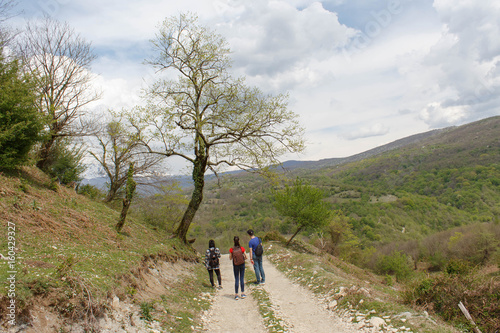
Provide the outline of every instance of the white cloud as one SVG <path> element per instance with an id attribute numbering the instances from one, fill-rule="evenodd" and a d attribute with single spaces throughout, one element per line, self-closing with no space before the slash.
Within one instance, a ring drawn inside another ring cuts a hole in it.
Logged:
<path id="1" fill-rule="evenodd" d="M 317 159 L 351 155 L 397 139 L 433 128 L 454 125 L 500 113 L 500 1 L 452 0 L 419 1 L 407 0 L 326 0 L 322 1 L 306 0 L 197 0 L 181 2 L 145 0 L 140 2 L 125 0 L 100 1 L 92 0 L 26 0 L 22 3 L 32 9 L 25 16 L 36 15 L 44 10 L 58 19 L 66 20 L 96 46 L 100 56 L 92 68 L 100 75 L 95 84 L 102 86 L 105 94 L 99 105 L 113 108 L 130 107 L 142 101 L 138 97 L 145 80 L 149 82 L 155 78 L 152 69 L 141 63 L 151 52 L 148 40 L 154 37 L 159 23 L 165 18 L 186 11 L 198 13 L 201 22 L 226 37 L 233 52 L 234 75 L 246 75 L 248 85 L 257 85 L 266 93 L 289 92 L 291 109 L 300 115 L 310 143 L 307 152 L 301 159 Z"/>
<path id="2" fill-rule="evenodd" d="M 245 2 L 245 7 L 242 14 L 231 18 L 226 23 L 220 23 L 217 27 L 228 39 L 234 52 L 235 66 L 243 68 L 244 75 L 274 77 L 288 71 L 306 67 L 309 62 L 327 57 L 346 44 L 350 36 L 354 34 L 354 30 L 340 24 L 337 15 L 324 9 L 319 2 L 314 2 L 300 10 L 286 1 L 258 1 L 254 2 Z"/>
<path id="3" fill-rule="evenodd" d="M 446 127 L 455 124 L 459 123 L 465 119 L 468 112 L 467 107 L 463 106 L 444 106 L 435 102 L 431 103 L 420 112 L 420 118 L 427 123 L 432 124 L 436 127 Z"/>
<path id="4" fill-rule="evenodd" d="M 389 128 L 384 125 L 380 123 L 377 123 L 372 125 L 358 128 L 355 129 L 351 132 L 346 133 L 341 136 L 345 138 L 345 139 L 350 140 L 354 140 L 362 138 L 366 138 L 376 136 L 382 136 L 388 133 L 389 132 Z"/>
<path id="5" fill-rule="evenodd" d="M 500 60 L 500 41 L 497 37 L 500 33 L 500 3 L 491 1 L 445 0 L 435 0 L 434 5 L 444 26 L 441 38 L 431 50 L 426 58 L 422 61 L 423 69 L 433 73 L 432 77 L 437 90 L 429 104 L 422 112 L 422 119 L 432 127 L 439 127 L 445 124 L 455 124 L 475 120 L 490 115 L 499 114 L 496 106 L 500 100 L 497 93 L 500 88 L 500 78 L 497 66 Z"/>

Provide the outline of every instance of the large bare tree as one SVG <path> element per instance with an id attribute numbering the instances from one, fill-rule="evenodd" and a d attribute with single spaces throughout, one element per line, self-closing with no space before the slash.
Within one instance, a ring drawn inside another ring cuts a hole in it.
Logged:
<path id="1" fill-rule="evenodd" d="M 100 97 L 100 93 L 92 87 L 91 82 L 93 76 L 90 70 L 91 64 L 96 58 L 90 43 L 86 41 L 66 23 L 59 22 L 48 17 L 43 20 L 28 23 L 26 30 L 21 36 L 18 45 L 18 52 L 23 61 L 26 70 L 32 74 L 35 79 L 40 90 L 40 98 L 38 104 L 38 108 L 41 113 L 47 116 L 47 135 L 41 147 L 39 159 L 37 166 L 43 169 L 47 164 L 51 149 L 58 138 L 88 135 L 92 132 L 93 126 L 85 118 L 86 106 Z"/>
<path id="2" fill-rule="evenodd" d="M 202 201 L 205 178 L 205 173 L 209 170 L 216 172 L 220 166 L 235 166 L 246 170 L 259 168 L 277 163 L 279 157 L 288 152 L 300 152 L 304 147 L 302 135 L 304 131 L 297 121 L 297 115 L 287 109 L 287 95 L 270 96 L 263 93 L 258 89 L 246 86 L 242 78 L 233 79 L 229 72 L 231 65 L 227 43 L 223 37 L 207 28 L 198 24 L 196 17 L 188 14 L 181 15 L 164 20 L 153 42 L 157 57 L 147 61 L 158 70 L 158 74 L 173 72 L 178 76 L 175 81 L 161 76 L 147 91 L 149 102 L 136 116 L 142 120 L 141 126 L 137 121 L 137 127 L 141 129 L 142 140 L 151 152 L 167 156 L 180 156 L 191 163 L 194 188 L 191 199 L 176 231 L 175 235 L 185 242 L 190 225 Z M 161 142 L 161 149 L 155 148 L 154 143 Z"/>
<path id="3" fill-rule="evenodd" d="M 145 150 L 139 139 L 139 135 L 132 126 L 127 126 L 126 121 L 118 113 L 108 110 L 114 119 L 107 123 L 102 130 L 95 134 L 98 144 L 98 148 L 89 152 L 99 163 L 109 181 L 109 187 L 105 202 L 109 202 L 115 199 L 118 191 L 127 182 L 129 165 L 133 164 L 133 175 L 141 174 L 147 171 L 152 171 L 153 167 L 160 163 L 163 157 L 157 154 L 152 154 Z"/>

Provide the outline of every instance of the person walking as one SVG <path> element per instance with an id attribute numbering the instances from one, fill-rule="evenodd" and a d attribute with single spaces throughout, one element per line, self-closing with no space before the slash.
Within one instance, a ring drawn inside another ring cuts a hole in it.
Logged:
<path id="1" fill-rule="evenodd" d="M 219 259 L 221 255 L 219 248 L 216 248 L 214 240 L 209 240 L 209 247 L 206 252 L 205 261 L 205 265 L 208 271 L 209 275 L 210 282 L 213 288 L 215 286 L 213 273 L 215 272 L 217 277 L 218 285 L 218 289 L 222 289 L 221 276 L 219 264 Z"/>
<path id="2" fill-rule="evenodd" d="M 230 248 L 229 253 L 229 259 L 233 261 L 233 269 L 235 280 L 235 300 L 239 300 L 238 292 L 240 286 L 241 289 L 241 297 L 243 300 L 246 296 L 244 292 L 244 283 L 245 263 L 246 257 L 245 250 L 240 244 L 239 236 L 235 236 L 233 240 L 234 240 L 234 247 Z"/>
<path id="3" fill-rule="evenodd" d="M 265 273 L 263 267 L 263 258 L 262 243 L 261 239 L 255 236 L 253 229 L 248 229 L 247 233 L 250 237 L 249 245 L 250 261 L 254 268 L 255 273 L 256 277 L 256 284 L 265 285 Z"/>

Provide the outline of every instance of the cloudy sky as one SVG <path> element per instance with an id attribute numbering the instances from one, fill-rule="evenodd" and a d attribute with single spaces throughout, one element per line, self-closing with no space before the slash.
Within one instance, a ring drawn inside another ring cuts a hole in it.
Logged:
<path id="1" fill-rule="evenodd" d="M 150 42 L 164 18 L 188 11 L 197 14 L 202 23 L 213 28 L 227 39 L 232 51 L 234 75 L 244 75 L 248 83 L 270 93 L 289 93 L 289 108 L 299 114 L 306 131 L 307 149 L 303 155 L 286 157 L 289 159 L 312 160 L 353 155 L 407 136 L 433 129 L 462 124 L 500 114 L 500 0 L 333 0 L 316 1 L 304 0 L 252 0 L 188 0 L 184 1 L 128 0 L 21 0 L 19 6 L 24 12 L 14 20 L 21 27 L 26 20 L 48 15 L 68 23 L 87 40 L 91 42 L 99 57 L 91 68 L 97 75 L 96 83 L 103 91 L 103 97 L 95 107 L 120 109 L 140 103 L 140 89 L 154 78 L 154 71 L 142 62 L 151 55 Z"/>

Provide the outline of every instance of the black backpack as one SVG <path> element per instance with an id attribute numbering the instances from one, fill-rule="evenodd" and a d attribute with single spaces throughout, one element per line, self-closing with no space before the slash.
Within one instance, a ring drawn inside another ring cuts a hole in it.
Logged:
<path id="1" fill-rule="evenodd" d="M 219 266 L 219 259 L 214 247 L 210 249 L 209 259 L 208 263 L 210 267 L 214 268 Z"/>
<path id="2" fill-rule="evenodd" d="M 259 243 L 254 251 L 255 255 L 260 256 L 264 255 L 263 254 L 264 249 L 263 251 L 263 249 L 262 242 L 260 238 L 257 239 L 259 239 Z"/>

